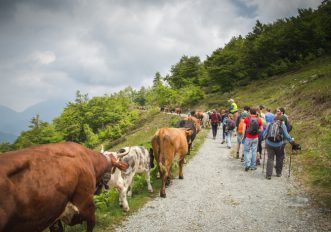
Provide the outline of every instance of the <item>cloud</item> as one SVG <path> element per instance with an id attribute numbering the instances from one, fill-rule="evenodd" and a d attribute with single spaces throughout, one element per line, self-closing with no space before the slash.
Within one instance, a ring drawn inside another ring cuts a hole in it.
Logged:
<path id="1" fill-rule="evenodd" d="M 102 0 L 96 1 L 84 0 L 60 1 L 30 0 L 2 0 L 0 4 L 0 47 L 2 54 L 0 58 L 0 103 L 15 109 L 22 109 L 32 104 L 51 98 L 63 97 L 73 98 L 77 89 L 92 96 L 117 91 L 126 86 L 137 88 L 151 84 L 155 73 L 159 71 L 163 76 L 169 71 L 172 65 L 178 62 L 183 55 L 198 56 L 203 60 L 216 49 L 223 46 L 234 36 L 244 35 L 252 29 L 257 19 L 264 23 L 271 22 L 278 18 L 295 15 L 298 8 L 317 7 L 320 1 L 314 0 L 271 0 L 267 1 L 259 0 L 189 0 L 177 1 L 129 0 L 125 1 L 115 0 Z"/>

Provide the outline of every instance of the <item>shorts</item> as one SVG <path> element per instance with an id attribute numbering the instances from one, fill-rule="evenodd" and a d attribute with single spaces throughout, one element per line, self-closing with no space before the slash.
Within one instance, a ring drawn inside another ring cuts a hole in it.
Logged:
<path id="1" fill-rule="evenodd" d="M 241 133 L 240 135 L 237 131 L 237 143 L 240 144 L 243 136 Z"/>

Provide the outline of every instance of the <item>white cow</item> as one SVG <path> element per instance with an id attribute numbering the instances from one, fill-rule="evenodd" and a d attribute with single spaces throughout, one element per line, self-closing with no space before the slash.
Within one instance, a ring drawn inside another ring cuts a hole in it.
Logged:
<path id="1" fill-rule="evenodd" d="M 118 169 L 114 169 L 114 172 L 111 173 L 111 175 L 104 175 L 106 179 L 108 176 L 107 185 L 114 187 L 119 190 L 119 204 L 125 211 L 129 211 L 129 207 L 127 199 L 127 196 L 132 196 L 132 186 L 133 178 L 136 173 L 141 174 L 145 174 L 145 178 L 147 183 L 149 192 L 153 192 L 152 186 L 150 182 L 150 158 L 149 153 L 144 147 L 140 146 L 134 146 L 130 147 L 121 148 L 120 151 L 116 153 L 110 152 L 104 152 L 102 147 L 102 153 L 107 154 L 111 153 L 121 160 L 129 164 L 129 168 L 125 171 L 122 171 Z"/>
<path id="2" fill-rule="evenodd" d="M 203 113 L 202 122 L 203 128 L 209 128 L 210 127 L 209 118 L 209 112 L 205 112 Z"/>

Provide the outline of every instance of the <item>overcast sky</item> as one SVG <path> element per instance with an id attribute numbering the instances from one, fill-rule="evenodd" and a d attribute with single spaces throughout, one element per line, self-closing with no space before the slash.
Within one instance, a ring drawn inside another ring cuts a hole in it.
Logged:
<path id="1" fill-rule="evenodd" d="M 20 111 L 36 103 L 50 99 L 63 99 L 73 100 L 77 89 L 92 96 L 108 94 L 128 86 L 138 89 L 142 86 L 150 86 L 157 70 L 163 76 L 168 73 L 172 65 L 177 63 L 183 55 L 198 56 L 203 60 L 216 49 L 223 46 L 234 36 L 245 35 L 252 29 L 257 19 L 264 23 L 272 22 L 277 19 L 297 15 L 297 8 L 316 8 L 322 0 L 140 0 L 0 0 L 0 104 Z"/>

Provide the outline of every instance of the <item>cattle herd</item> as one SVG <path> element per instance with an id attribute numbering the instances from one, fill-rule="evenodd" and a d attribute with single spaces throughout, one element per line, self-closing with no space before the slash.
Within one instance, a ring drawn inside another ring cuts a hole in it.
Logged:
<path id="1" fill-rule="evenodd" d="M 149 151 L 140 146 L 125 147 L 116 152 L 104 151 L 103 147 L 101 152 L 96 152 L 76 143 L 68 142 L 40 145 L 5 153 L 0 155 L 0 232 L 15 231 L 19 232 L 28 231 L 42 231 L 48 227 L 51 232 L 63 231 L 62 222 L 69 225 L 74 225 L 86 221 L 88 232 L 92 232 L 96 222 L 93 196 L 112 187 L 118 188 L 119 194 L 119 203 L 125 211 L 129 211 L 127 197 L 132 194 L 132 184 L 133 178 L 136 173 L 145 175 L 149 192 L 154 192 L 150 180 L 150 171 L 154 166 L 154 158 L 162 181 L 160 192 L 160 197 L 166 197 L 165 188 L 170 182 L 170 166 L 175 161 L 179 162 L 179 178 L 183 179 L 183 167 L 185 155 L 189 153 L 195 136 L 200 130 L 200 120 L 194 117 L 188 117 L 183 120 L 178 121 L 175 128 L 159 128 L 151 139 L 152 147 Z"/>

